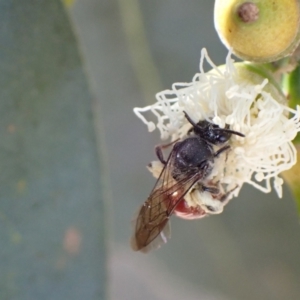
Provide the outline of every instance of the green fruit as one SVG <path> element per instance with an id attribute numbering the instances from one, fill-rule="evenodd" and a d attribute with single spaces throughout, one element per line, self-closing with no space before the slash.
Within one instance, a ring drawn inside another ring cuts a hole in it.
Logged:
<path id="1" fill-rule="evenodd" d="M 243 0 L 216 0 L 214 16 L 216 29 L 222 41 L 228 48 L 232 48 L 234 54 L 243 59 L 256 62 L 268 62 L 277 60 L 292 53 L 299 43 L 299 32 L 300 10 L 299 0 L 254 0 L 250 2 Z"/>

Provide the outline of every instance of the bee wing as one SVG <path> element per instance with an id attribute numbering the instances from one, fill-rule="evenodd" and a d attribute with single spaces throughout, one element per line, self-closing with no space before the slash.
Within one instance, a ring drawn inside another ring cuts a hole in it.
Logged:
<path id="1" fill-rule="evenodd" d="M 147 253 L 153 250 L 160 248 L 160 246 L 167 242 L 167 241 L 171 236 L 171 229 L 170 222 L 166 222 L 165 227 L 158 234 L 154 240 L 153 240 L 145 246 L 141 248 L 141 247 L 138 243 L 136 238 L 136 234 L 132 235 L 130 243 L 131 243 L 131 248 L 135 251 L 140 251 L 144 253 Z M 134 233 L 135 233 L 136 227 L 137 222 L 138 212 L 136 218 L 132 221 Z"/>
<path id="2" fill-rule="evenodd" d="M 190 189 L 202 176 L 196 169 L 194 173 L 189 170 L 188 176 L 187 174 L 181 174 L 180 179 L 175 181 L 172 176 L 172 172 L 174 168 L 174 160 L 176 155 L 176 151 L 172 151 L 150 195 L 139 211 L 135 221 L 134 235 L 132 236 L 131 243 L 132 250 L 138 251 L 147 252 L 155 248 L 159 248 L 162 244 L 167 242 L 167 240 L 170 236 L 169 218 L 178 204 Z"/>

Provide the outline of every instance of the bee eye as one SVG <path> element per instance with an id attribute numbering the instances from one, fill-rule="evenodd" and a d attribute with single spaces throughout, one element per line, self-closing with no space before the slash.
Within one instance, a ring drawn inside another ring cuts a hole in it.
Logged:
<path id="1" fill-rule="evenodd" d="M 224 135 L 219 135 L 218 140 L 218 142 L 223 143 L 225 143 L 228 139 L 228 135 L 226 135 L 222 134 Z"/>

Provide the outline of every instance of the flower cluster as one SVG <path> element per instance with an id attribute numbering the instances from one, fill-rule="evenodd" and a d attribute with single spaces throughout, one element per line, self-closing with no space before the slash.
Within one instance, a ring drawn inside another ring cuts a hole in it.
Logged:
<path id="1" fill-rule="evenodd" d="M 218 67 L 210 60 L 205 49 L 201 51 L 200 72 L 196 74 L 191 83 L 179 83 L 173 84 L 172 89 L 163 91 L 156 95 L 157 102 L 147 107 L 134 109 L 135 114 L 148 126 L 149 132 L 158 127 L 163 140 L 170 138 L 173 141 L 184 138 L 191 126 L 184 116 L 183 111 L 187 113 L 195 123 L 201 120 L 207 120 L 223 128 L 227 125 L 233 130 L 243 133 L 246 137 L 241 137 L 237 135 L 232 135 L 229 142 L 230 151 L 220 159 L 216 159 L 214 168 L 208 179 L 212 182 L 218 182 L 225 188 L 225 192 L 232 191 L 230 197 L 237 196 L 244 183 L 248 183 L 267 194 L 274 187 L 279 197 L 282 197 L 282 188 L 283 180 L 278 176 L 281 172 L 290 169 L 296 162 L 296 150 L 292 142 L 300 128 L 300 108 L 298 107 L 294 110 L 288 107 L 280 94 L 267 79 L 262 78 L 259 83 L 253 81 L 250 76 L 241 76 L 239 70 L 246 64 L 235 64 L 231 57 L 230 52 L 227 57 L 225 66 Z M 144 114 L 151 111 L 157 118 L 156 124 L 146 119 Z M 157 178 L 163 166 L 156 162 L 156 170 L 151 170 Z M 208 73 L 204 71 L 203 66 L 205 59 L 212 68 Z M 270 93 L 272 89 L 277 91 Z"/>

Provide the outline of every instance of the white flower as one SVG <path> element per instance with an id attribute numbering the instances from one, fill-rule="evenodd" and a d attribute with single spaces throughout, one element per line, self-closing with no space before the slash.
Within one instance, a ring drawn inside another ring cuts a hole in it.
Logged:
<path id="1" fill-rule="evenodd" d="M 169 138 L 173 141 L 184 138 L 191 126 L 184 116 L 183 111 L 187 113 L 195 123 L 201 120 L 207 120 L 216 124 L 223 128 L 226 124 L 230 125 L 230 129 L 243 133 L 245 138 L 233 134 L 229 142 L 231 150 L 227 154 L 215 160 L 214 168 L 208 179 L 212 182 L 219 182 L 222 186 L 226 186 L 225 192 L 233 190 L 230 197 L 237 196 L 244 183 L 248 183 L 265 193 L 271 192 L 273 186 L 279 197 L 282 197 L 282 188 L 283 180 L 278 176 L 281 172 L 290 169 L 296 162 L 296 150 L 292 142 L 300 128 L 300 111 L 299 107 L 295 110 L 289 108 L 282 100 L 282 96 L 267 79 L 262 78 L 260 83 L 242 74 L 239 70 L 244 69 L 245 64 L 234 64 L 229 52 L 226 61 L 226 65 L 222 67 L 215 66 L 209 58 L 205 49 L 201 51 L 200 72 L 195 75 L 191 83 L 179 83 L 173 84 L 172 89 L 163 91 L 156 95 L 157 102 L 144 108 L 135 108 L 133 112 L 148 126 L 149 132 L 158 127 L 163 140 Z M 144 115 L 149 110 L 157 117 L 156 126 L 152 121 L 147 121 Z M 157 178 L 163 166 L 156 162 L 155 168 L 151 170 Z M 204 58 L 213 69 L 206 74 L 203 69 Z M 186 200 L 193 205 L 188 199 L 198 199 L 201 203 L 200 196 L 187 195 Z"/>

